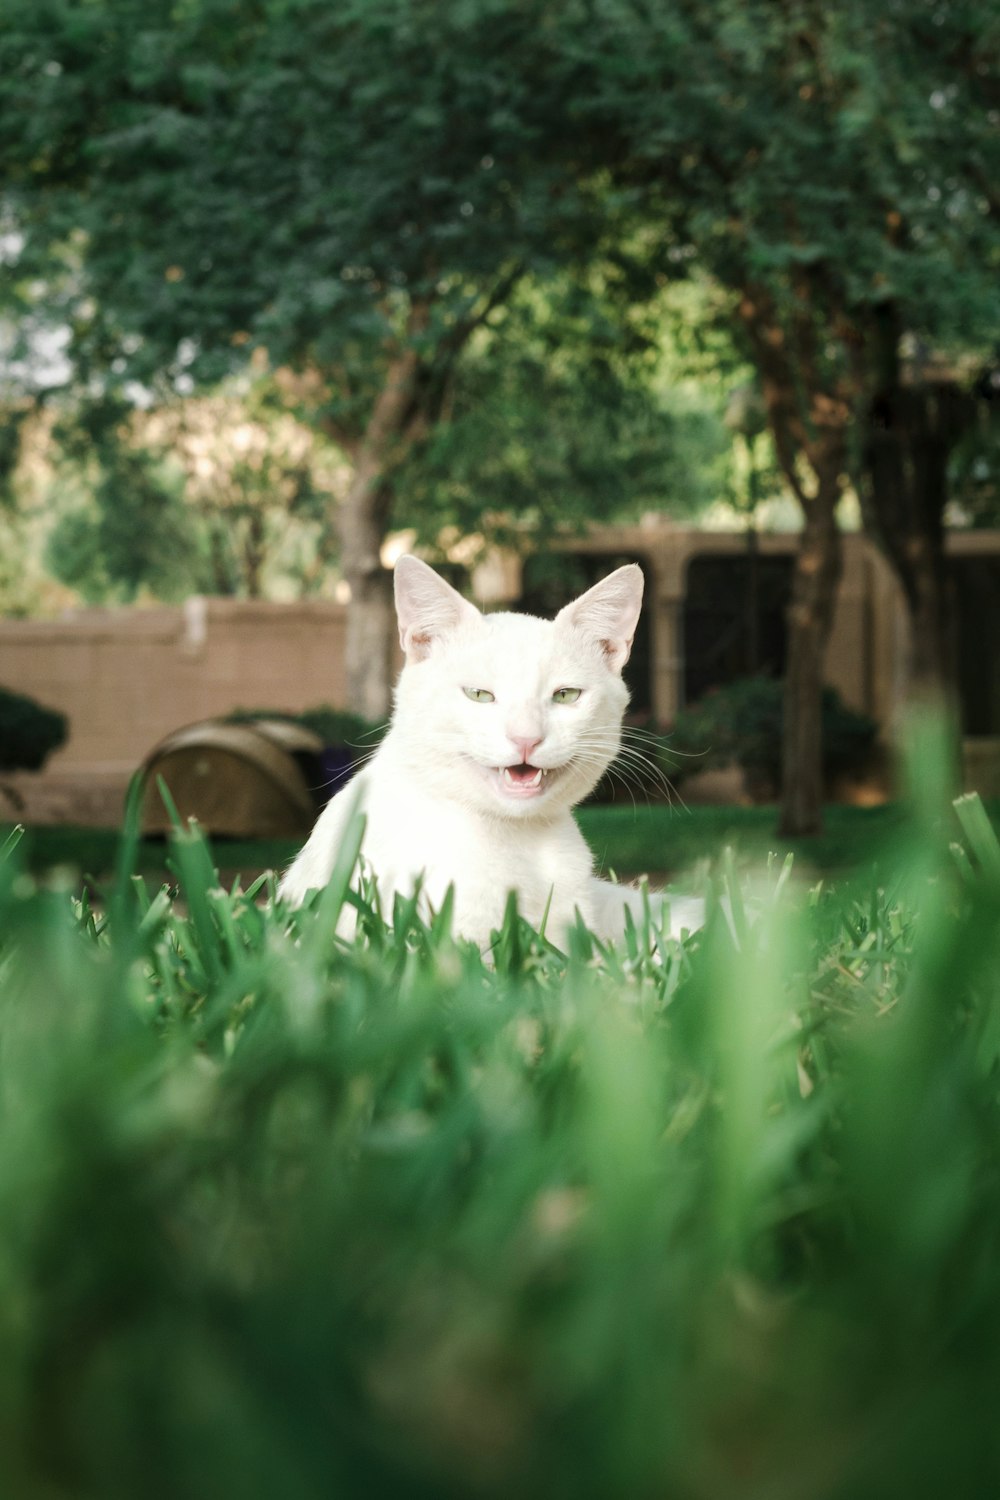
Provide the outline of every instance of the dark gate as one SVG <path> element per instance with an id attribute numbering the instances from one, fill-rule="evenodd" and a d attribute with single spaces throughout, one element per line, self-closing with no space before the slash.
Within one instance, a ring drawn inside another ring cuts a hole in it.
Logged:
<path id="1" fill-rule="evenodd" d="M 763 555 L 751 551 L 741 554 L 704 554 L 692 557 L 687 568 L 683 621 L 684 703 L 695 703 L 709 691 L 746 676 L 761 675 L 781 678 L 785 669 L 787 646 L 786 614 L 791 594 L 794 560 L 792 556 Z"/>
<path id="2" fill-rule="evenodd" d="M 957 682 L 963 733 L 967 736 L 1000 737 L 1000 558 L 993 556 L 953 557 L 950 562 L 957 631 Z"/>

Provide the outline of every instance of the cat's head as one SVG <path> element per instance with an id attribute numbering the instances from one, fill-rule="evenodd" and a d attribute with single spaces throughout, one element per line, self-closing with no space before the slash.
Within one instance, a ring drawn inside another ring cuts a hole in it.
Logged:
<path id="1" fill-rule="evenodd" d="M 405 555 L 395 565 L 395 591 L 401 643 L 407 659 L 396 691 L 393 744 L 426 784 L 442 794 L 493 813 L 523 819 L 546 819 L 586 797 L 619 750 L 622 717 L 629 697 L 620 673 L 627 661 L 642 602 L 643 576 L 637 564 L 620 568 L 568 605 L 551 621 L 514 613 L 481 614 L 422 561 Z"/>

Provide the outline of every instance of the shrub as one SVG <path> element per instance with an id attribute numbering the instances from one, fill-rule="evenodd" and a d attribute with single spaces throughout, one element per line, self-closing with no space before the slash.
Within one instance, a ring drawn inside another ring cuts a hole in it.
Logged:
<path id="1" fill-rule="evenodd" d="M 671 774 L 678 778 L 696 771 L 735 763 L 742 768 L 751 787 L 761 794 L 771 793 L 780 783 L 784 683 L 770 678 L 752 677 L 737 680 L 708 694 L 676 716 L 672 733 L 665 743 L 665 760 L 672 761 L 672 753 L 687 758 L 671 762 Z M 822 696 L 822 747 L 824 775 L 828 778 L 863 772 L 869 763 L 878 734 L 876 721 L 847 707 L 834 688 L 826 686 Z"/>
<path id="2" fill-rule="evenodd" d="M 66 716 L 57 711 L 46 708 L 27 696 L 0 688 L 0 771 L 39 770 L 50 754 L 64 744 L 68 736 L 68 722 Z"/>
<path id="3" fill-rule="evenodd" d="M 386 734 L 388 723 L 376 724 L 348 710 L 333 708 L 327 704 L 295 713 L 283 710 L 257 709 L 253 710 L 239 709 L 226 716 L 233 722 L 245 722 L 258 719 L 277 719 L 298 724 L 316 734 L 326 746 L 350 748 L 362 756 L 377 745 Z"/>
<path id="4" fill-rule="evenodd" d="M 296 713 L 280 710 L 236 710 L 227 716 L 231 722 L 244 723 L 264 719 L 279 720 L 297 725 L 314 733 L 322 741 L 323 749 L 317 756 L 294 754 L 306 773 L 309 787 L 318 808 L 323 806 L 347 781 L 378 745 L 388 729 L 388 723 L 375 724 L 350 711 L 324 705 Z"/>

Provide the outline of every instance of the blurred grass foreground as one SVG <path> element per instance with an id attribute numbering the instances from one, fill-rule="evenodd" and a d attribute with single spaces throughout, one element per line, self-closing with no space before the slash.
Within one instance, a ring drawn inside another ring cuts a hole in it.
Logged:
<path id="1" fill-rule="evenodd" d="M 1000 1469 L 1000 1118 L 1000 844 L 975 798 L 960 800 L 955 831 L 919 796 L 894 864 L 835 890 L 797 888 L 777 862 L 746 883 L 724 861 L 706 930 L 681 945 L 648 928 L 606 952 L 581 928 L 563 956 L 509 912 L 490 963 L 450 935 L 447 910 L 428 926 L 399 904 L 391 928 L 361 901 L 361 936 L 350 945 L 333 936 L 352 852 L 310 910 L 282 911 L 265 876 L 253 891 L 222 890 L 197 831 L 177 832 L 170 856 L 182 901 L 132 875 L 136 836 L 126 832 L 106 907 L 97 913 L 68 887 L 28 876 L 12 839 L 0 868 L 0 1472 L 10 1500 L 372 1496 L 886 1497 L 995 1495 Z"/>

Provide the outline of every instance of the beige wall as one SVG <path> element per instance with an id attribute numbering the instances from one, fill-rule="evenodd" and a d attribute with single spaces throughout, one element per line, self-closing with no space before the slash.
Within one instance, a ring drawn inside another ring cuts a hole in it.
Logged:
<path id="1" fill-rule="evenodd" d="M 48 764 L 52 773 L 80 768 L 130 772 L 165 734 L 187 723 L 243 707 L 295 710 L 344 700 L 343 647 L 345 615 L 343 607 L 329 603 L 278 605 L 259 602 L 193 599 L 182 608 L 82 610 L 57 621 L 0 621 L 0 685 L 25 693 L 69 715 L 70 741 Z"/>

